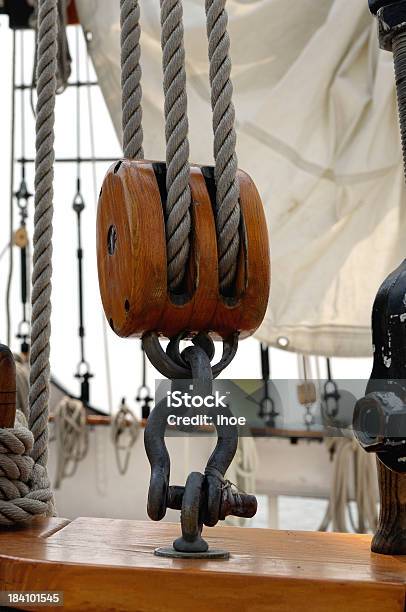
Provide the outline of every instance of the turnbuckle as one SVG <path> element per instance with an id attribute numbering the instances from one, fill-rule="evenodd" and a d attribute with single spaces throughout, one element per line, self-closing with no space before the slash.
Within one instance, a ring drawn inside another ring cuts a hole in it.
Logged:
<path id="1" fill-rule="evenodd" d="M 178 408 L 170 406 L 165 398 L 152 410 L 145 429 L 144 442 L 146 451 L 151 467 L 151 473 L 147 509 L 149 517 L 153 520 L 159 521 L 165 516 L 167 508 L 180 510 L 182 535 L 173 542 L 173 547 L 158 548 L 155 552 L 158 556 L 228 558 L 229 552 L 221 550 L 209 550 L 208 543 L 201 537 L 203 526 L 213 526 L 230 515 L 247 518 L 253 517 L 257 509 L 257 501 L 255 496 L 239 491 L 236 486 L 225 479 L 225 474 L 235 455 L 238 443 L 238 427 L 227 423 L 232 414 L 228 406 L 208 409 L 208 414 L 216 428 L 217 436 L 217 444 L 207 463 L 204 474 L 192 472 L 187 479 L 185 486 L 170 486 L 170 459 L 165 442 L 165 435 L 169 414 L 182 417 L 199 414 L 198 410 L 182 405 Z M 213 372 L 216 376 L 236 349 L 236 338 L 225 343 L 223 357 L 219 365 L 212 367 L 211 363 L 214 353 L 212 340 L 204 334 L 200 334 L 192 340 L 193 344 L 180 352 L 179 346 L 180 336 L 169 342 L 166 355 L 162 349 L 157 349 L 157 341 L 149 336 L 144 345 L 147 355 L 151 358 L 151 345 L 155 364 L 159 355 L 159 362 L 166 361 L 165 371 L 172 371 L 172 390 L 187 389 L 196 395 L 207 396 L 212 394 Z M 173 374 L 178 373 L 178 380 Z M 180 371 L 183 380 L 179 378 Z"/>

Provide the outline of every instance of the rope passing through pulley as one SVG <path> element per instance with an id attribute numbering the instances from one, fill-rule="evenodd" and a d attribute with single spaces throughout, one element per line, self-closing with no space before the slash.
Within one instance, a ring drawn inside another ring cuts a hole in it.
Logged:
<path id="1" fill-rule="evenodd" d="M 225 0 L 205 0 L 214 142 L 214 167 L 189 164 L 188 122 L 182 0 L 161 0 L 161 34 L 166 150 L 166 163 L 146 160 L 143 148 L 140 28 L 140 9 L 138 0 L 121 0 L 121 38 L 123 157 L 110 167 L 100 191 L 97 221 L 97 250 L 99 282 L 104 311 L 113 331 L 122 337 L 141 337 L 146 354 L 155 367 L 176 386 L 188 379 L 205 380 L 210 394 L 211 382 L 233 359 L 240 339 L 250 336 L 262 322 L 268 303 L 270 280 L 268 234 L 261 199 L 251 178 L 237 167 L 235 117 L 232 95 L 230 48 Z M 191 474 L 185 488 L 169 486 L 170 461 L 164 442 L 166 425 L 164 405 L 158 403 L 149 417 L 145 432 L 145 445 L 151 468 L 148 510 L 151 518 L 160 521 L 168 504 L 181 510 L 182 538 L 174 543 L 176 554 L 207 554 L 207 546 L 201 538 L 202 524 L 213 525 L 228 514 L 241 512 L 240 516 L 253 516 L 256 499 L 239 493 L 225 481 L 224 474 L 236 451 L 238 432 L 232 429 L 229 437 L 219 429 L 217 446 L 204 475 Z M 211 366 L 214 355 L 213 339 L 223 340 L 223 354 L 218 363 Z M 161 336 L 171 339 L 165 352 L 160 345 Z M 181 350 L 180 341 L 191 340 L 193 345 Z"/>

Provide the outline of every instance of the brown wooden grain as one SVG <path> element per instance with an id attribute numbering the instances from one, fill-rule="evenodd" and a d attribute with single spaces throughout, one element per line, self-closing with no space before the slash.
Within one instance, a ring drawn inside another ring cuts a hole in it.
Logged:
<path id="1" fill-rule="evenodd" d="M 218 267 L 216 233 L 213 212 L 205 181 L 200 168 L 193 165 L 190 169 L 190 185 L 192 197 L 192 224 L 191 247 L 187 276 L 188 292 L 190 297 L 184 305 L 177 305 L 171 298 L 166 287 L 166 304 L 159 322 L 159 332 L 168 337 L 172 337 L 184 330 L 194 331 L 209 330 L 216 309 L 218 297 Z"/>
<path id="2" fill-rule="evenodd" d="M 268 303 L 270 286 L 270 261 L 268 231 L 262 202 L 254 183 L 247 173 L 239 170 L 238 175 L 240 187 L 240 204 L 245 238 L 242 243 L 240 251 L 239 272 L 236 285 L 236 293 L 237 299 L 233 305 L 226 299 L 219 296 L 218 304 L 212 324 L 212 330 L 219 336 L 226 337 L 235 331 L 240 331 L 240 339 L 252 335 L 259 326 L 264 318 Z"/>
<path id="3" fill-rule="evenodd" d="M 16 369 L 13 356 L 10 350 L 5 345 L 0 345 L 0 427 L 5 428 L 10 428 L 14 426 L 16 410 Z"/>
<path id="4" fill-rule="evenodd" d="M 166 302 L 166 252 L 164 218 L 158 186 L 151 163 L 123 160 L 120 165 L 114 164 L 109 170 L 104 181 L 99 201 L 97 220 L 97 253 L 100 291 L 106 316 L 111 326 L 118 335 L 125 337 L 135 335 L 141 335 L 144 330 L 155 329 Z M 114 255 L 109 255 L 107 247 L 108 230 L 114 224 L 117 229 L 117 246 Z"/>
<path id="5" fill-rule="evenodd" d="M 67 525 L 62 519 L 45 519 L 24 530 L 0 531 L 0 583 L 5 590 L 63 590 L 65 595 L 65 610 L 85 612 L 95 611 L 180 612 L 230 611 L 289 612 L 303 610 L 304 606 L 313 612 L 357 612 L 364 609 L 370 612 L 404 612 L 406 573 L 405 558 L 384 557 L 370 553 L 370 537 L 348 534 L 293 532 L 227 527 L 219 527 L 205 531 L 210 546 L 227 548 L 231 553 L 230 561 L 177 560 L 154 557 L 153 550 L 157 546 L 170 544 L 179 531 L 179 525 L 119 520 L 79 518 Z M 35 609 L 25 605 L 24 610 Z"/>
<path id="6" fill-rule="evenodd" d="M 213 207 L 200 167 L 191 166 L 192 218 L 192 246 L 186 276 L 186 291 L 182 303 L 169 294 L 167 286 L 166 242 L 163 210 L 158 185 L 151 162 L 123 160 L 120 164 L 111 167 L 104 181 L 99 202 L 97 226 L 97 247 L 100 291 L 106 315 L 116 333 L 121 336 L 141 336 L 148 331 L 155 331 L 164 336 L 171 337 L 184 330 L 191 332 L 206 331 L 217 337 L 225 337 L 238 330 L 242 338 L 250 335 L 261 323 L 267 306 L 270 282 L 268 236 L 261 200 L 251 179 L 244 172 L 239 171 L 241 208 L 243 216 L 244 238 L 240 258 L 236 297 L 231 304 L 220 296 L 218 281 L 218 266 L 217 243 Z M 117 229 L 117 246 L 114 255 L 108 255 L 107 242 L 108 229 L 114 224 Z"/>
<path id="7" fill-rule="evenodd" d="M 390 555 L 406 555 L 406 474 L 402 474 L 394 472 L 388 468 L 377 458 L 378 481 L 380 496 L 380 512 L 378 528 L 372 542 L 372 550 L 378 553 Z"/>
<path id="8" fill-rule="evenodd" d="M 68 19 L 68 23 L 71 25 L 76 25 L 80 23 L 75 2 L 75 0 L 71 0 L 68 4 L 67 11 Z"/>

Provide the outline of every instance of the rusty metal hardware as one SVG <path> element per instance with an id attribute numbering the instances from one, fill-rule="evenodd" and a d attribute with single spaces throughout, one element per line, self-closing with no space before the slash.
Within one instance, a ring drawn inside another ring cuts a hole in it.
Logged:
<path id="1" fill-rule="evenodd" d="M 201 536 L 203 525 L 212 526 L 229 515 L 250 518 L 256 514 L 257 502 L 255 497 L 238 491 L 235 486 L 225 480 L 224 476 L 236 452 L 238 441 L 238 430 L 236 426 L 220 424 L 217 420 L 216 415 L 233 416 L 229 408 L 210 409 L 209 413 L 217 430 L 217 444 L 207 463 L 204 475 L 195 471 L 189 475 L 185 486 L 170 486 L 170 459 L 165 442 L 165 432 L 169 415 L 183 416 L 191 414 L 191 409 L 184 406 L 177 408 L 169 406 L 163 399 L 152 412 L 147 422 L 144 438 L 145 447 L 151 467 L 151 473 L 147 509 L 149 517 L 153 520 L 160 520 L 165 516 L 167 508 L 181 510 L 182 536 L 173 542 L 173 549 L 158 550 L 157 554 L 184 554 L 194 556 L 209 553 L 207 542 Z M 210 362 L 214 352 L 210 340 L 200 334 L 195 337 L 193 345 L 179 351 L 179 338 L 175 338 L 163 355 L 179 368 L 184 381 L 179 378 L 172 381 L 172 390 L 188 388 L 193 380 L 193 392 L 202 395 L 210 395 L 212 391 L 213 369 Z"/>

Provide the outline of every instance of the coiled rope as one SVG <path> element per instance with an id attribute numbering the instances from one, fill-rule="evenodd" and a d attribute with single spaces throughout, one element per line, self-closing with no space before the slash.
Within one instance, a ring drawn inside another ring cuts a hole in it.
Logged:
<path id="1" fill-rule="evenodd" d="M 54 132 L 54 115 L 56 88 L 58 16 L 57 0 L 40 0 L 38 8 L 38 51 L 36 145 L 35 199 L 32 308 L 29 411 L 29 430 L 27 429 L 24 415 L 18 411 L 15 428 L 0 429 L 0 525 L 7 525 L 26 521 L 37 515 L 52 515 L 54 511 L 53 498 L 47 471 L 49 376 L 50 378 L 49 353 L 51 302 L 52 247 Z"/>
<path id="2" fill-rule="evenodd" d="M 64 478 L 72 477 L 76 472 L 79 462 L 83 460 L 86 456 L 88 451 L 88 441 L 87 414 L 85 406 L 81 401 L 66 397 L 61 400 L 56 409 L 54 415 L 54 437 L 56 442 L 57 456 L 56 472 L 54 486 L 55 489 L 59 489 Z"/>
<path id="3" fill-rule="evenodd" d="M 115 448 L 117 466 L 120 474 L 125 475 L 128 469 L 131 454 L 131 450 L 135 443 L 140 433 L 141 425 L 139 421 L 133 412 L 123 400 L 119 409 L 112 419 L 111 428 L 111 438 Z"/>
<path id="4" fill-rule="evenodd" d="M 377 524 L 377 487 L 375 458 L 364 452 L 355 439 L 343 437 L 345 438 L 331 438 L 326 440 L 327 450 L 334 450 L 333 479 L 328 506 L 324 517 L 318 531 L 327 531 L 330 525 L 333 531 L 343 532 L 354 531 L 358 533 L 365 533 L 369 531 L 375 531 Z M 354 496 L 357 510 L 357 520 L 351 515 L 350 502 L 352 498 L 351 491 L 351 475 L 353 475 Z M 347 521 L 347 513 L 350 520 L 350 528 Z"/>

